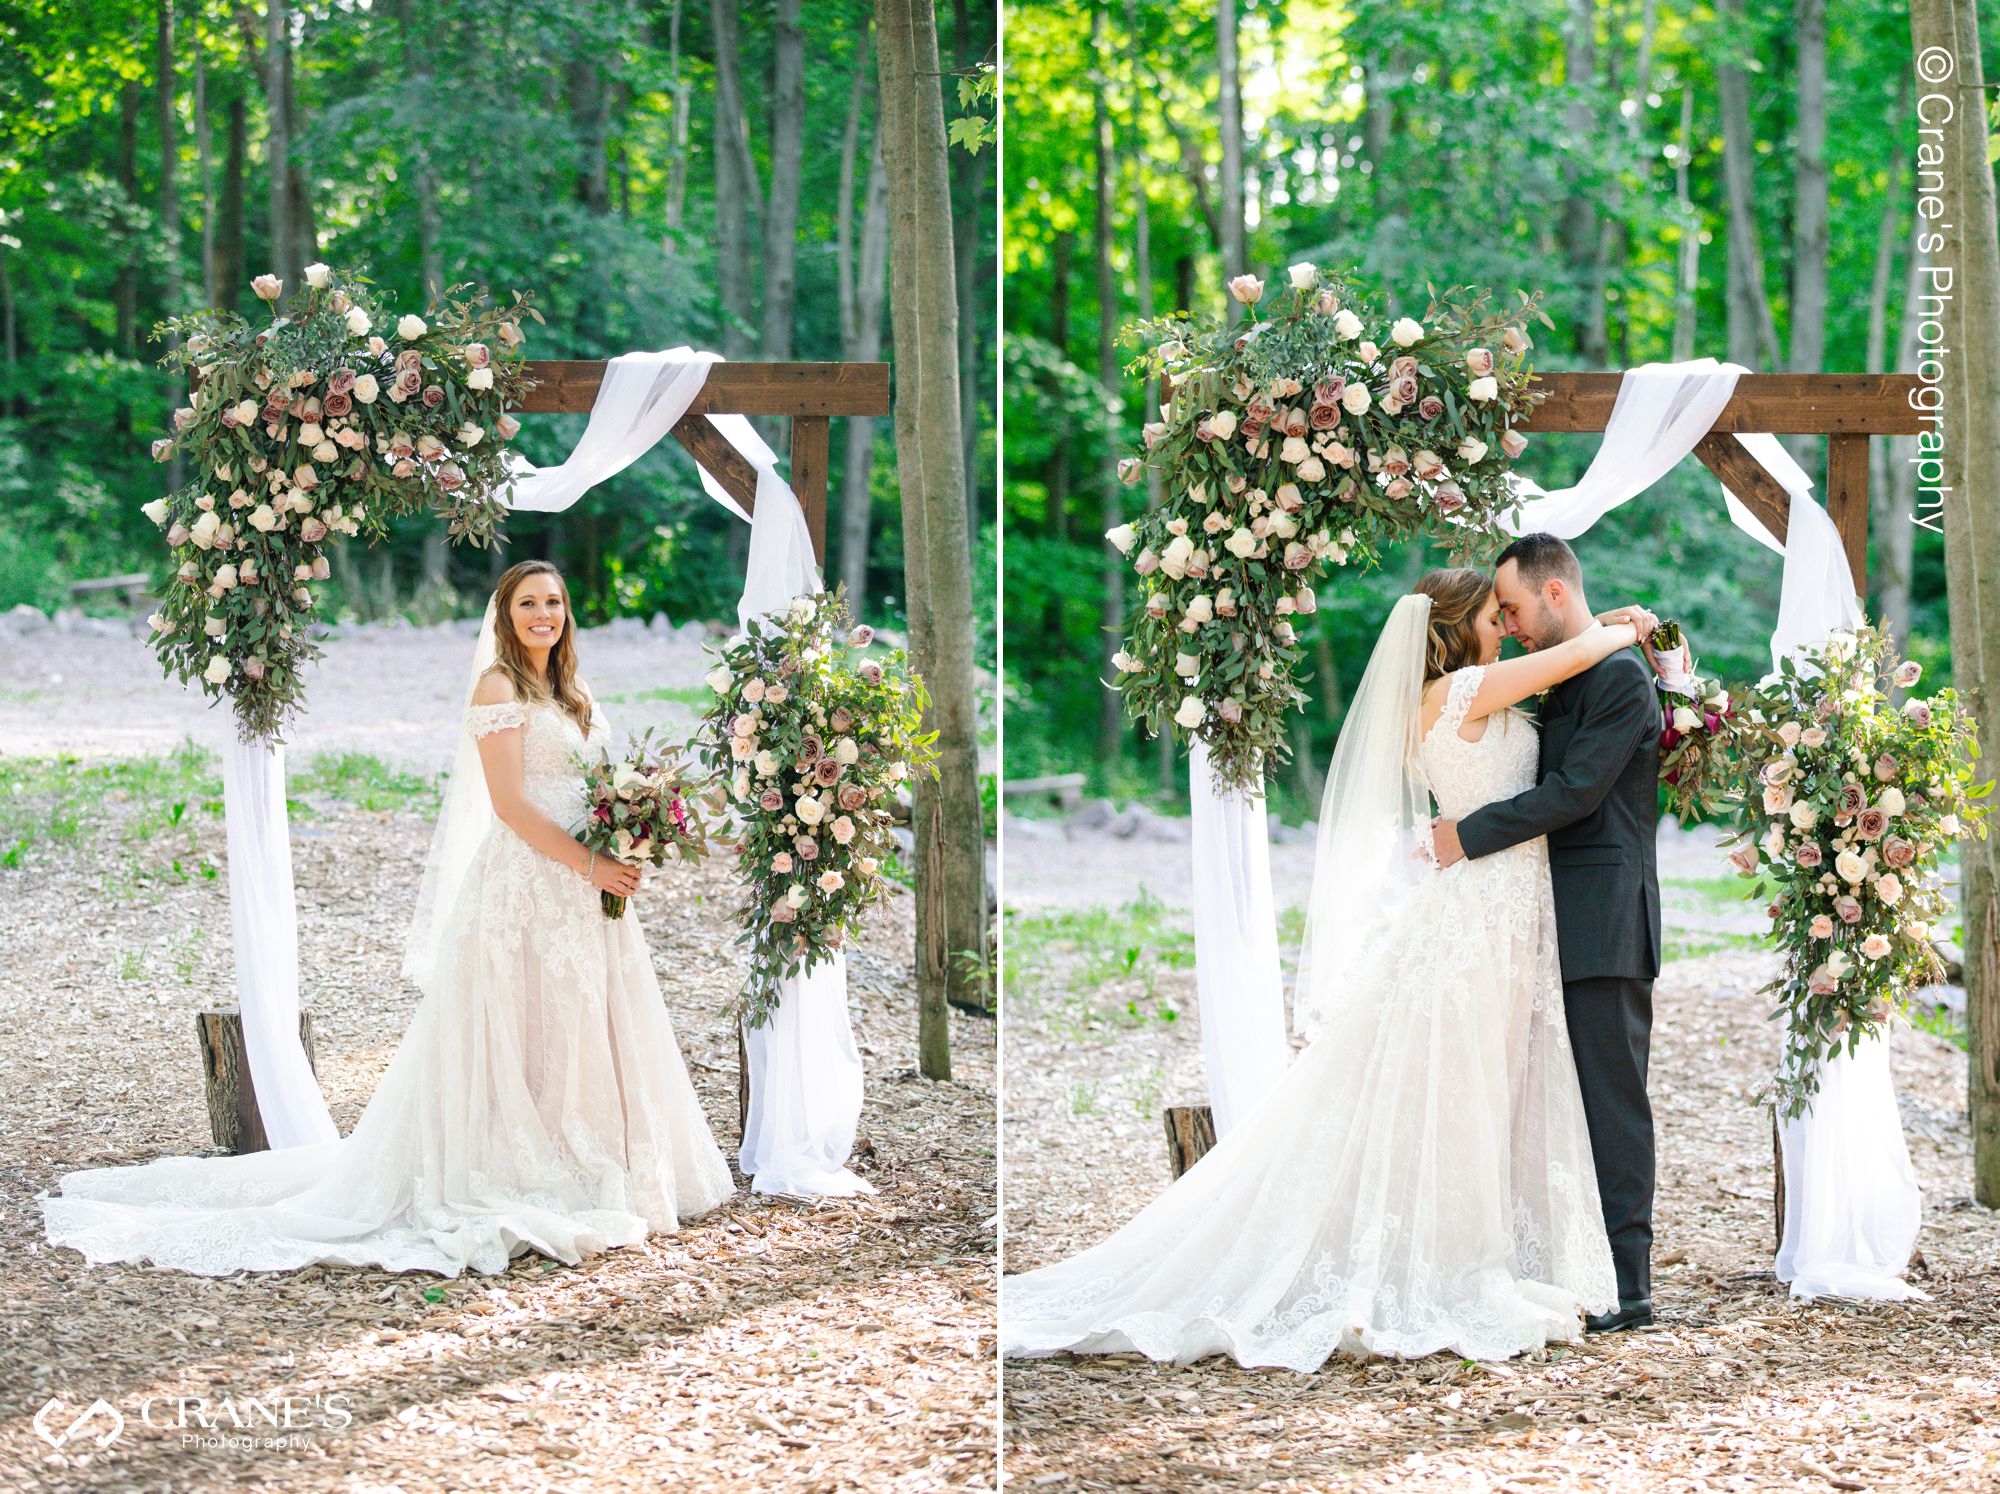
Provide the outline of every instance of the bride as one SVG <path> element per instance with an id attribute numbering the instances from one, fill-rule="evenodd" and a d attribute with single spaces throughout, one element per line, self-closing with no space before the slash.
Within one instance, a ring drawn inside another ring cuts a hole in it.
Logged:
<path id="1" fill-rule="evenodd" d="M 1432 570 L 1392 609 L 1350 710 L 1327 784 L 1312 902 L 1296 988 L 1295 1023 L 1311 1040 L 1276 1088 L 1187 1173 L 1108 1239 L 1068 1260 L 1003 1280 L 1002 1352 L 1011 1357 L 1129 1351 L 1177 1363 L 1226 1352 L 1243 1365 L 1315 1370 L 1335 1351 L 1416 1358 L 1446 1348 L 1471 1359 L 1497 1359 L 1581 1334 L 1580 1314 L 1614 1307 L 1617 1291 L 1565 1021 L 1545 839 L 1439 869 L 1427 856 L 1431 796 L 1452 817 L 1533 786 L 1538 733 L 1517 705 L 1637 641 L 1649 615 L 1625 608 L 1562 644 L 1499 663 L 1504 621 L 1482 570 Z"/>
<path id="2" fill-rule="evenodd" d="M 70 1173 L 42 1204 L 49 1240 L 98 1262 L 143 1260 L 203 1275 L 333 1264 L 407 1271 L 498 1273 L 528 1249 L 574 1265 L 587 1255 L 672 1230 L 730 1197 L 734 1185 L 687 1075 L 637 915 L 607 919 L 598 893 L 631 894 L 640 872 L 596 856 L 560 827 L 581 814 L 584 790 L 571 756 L 609 733 L 602 711 L 578 676 L 567 588 L 552 564 L 528 560 L 504 573 L 488 608 L 456 765 L 426 867 L 403 970 L 424 993 L 401 1047 L 350 1135 L 325 1144 L 232 1156 L 184 1157 Z"/>

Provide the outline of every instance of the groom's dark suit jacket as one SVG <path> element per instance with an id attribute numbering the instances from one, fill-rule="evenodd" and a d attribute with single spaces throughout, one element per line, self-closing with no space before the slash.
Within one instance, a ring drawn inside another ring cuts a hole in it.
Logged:
<path id="1" fill-rule="evenodd" d="M 1486 805 L 1458 822 L 1459 841 L 1467 857 L 1480 857 L 1545 834 L 1548 840 L 1563 981 L 1605 976 L 1650 979 L 1660 971 L 1661 932 L 1655 856 L 1660 707 L 1648 668 L 1634 651 L 1624 650 L 1554 687 L 1539 706 L 1539 772 L 1537 785 L 1515 797 Z"/>

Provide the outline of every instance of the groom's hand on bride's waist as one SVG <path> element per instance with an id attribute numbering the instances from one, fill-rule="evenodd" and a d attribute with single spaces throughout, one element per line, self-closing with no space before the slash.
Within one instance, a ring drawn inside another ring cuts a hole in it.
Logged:
<path id="1" fill-rule="evenodd" d="M 1456 819 L 1448 818 L 1437 818 L 1432 821 L 1432 841 L 1436 863 L 1441 869 L 1464 859 L 1464 852 L 1459 840 Z"/>

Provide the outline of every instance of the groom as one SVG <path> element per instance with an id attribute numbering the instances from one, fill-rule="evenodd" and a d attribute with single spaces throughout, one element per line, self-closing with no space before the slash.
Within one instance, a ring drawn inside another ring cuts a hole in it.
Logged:
<path id="1" fill-rule="evenodd" d="M 1656 1151 L 1646 1086 L 1653 987 L 1661 959 L 1660 906 L 1655 857 L 1660 707 L 1648 668 L 1628 649 L 1555 686 L 1539 705 L 1539 778 L 1533 789 L 1484 806 L 1459 822 L 1442 818 L 1433 824 L 1438 864 L 1489 854 L 1545 834 L 1548 841 L 1565 1007 L 1620 1298 L 1617 1310 L 1585 1319 L 1588 1332 L 1617 1331 L 1652 1323 L 1649 1275 Z M 1510 635 L 1528 652 L 1554 646 L 1594 625 L 1578 561 L 1562 538 L 1534 532 L 1514 541 L 1499 556 L 1493 587 Z"/>

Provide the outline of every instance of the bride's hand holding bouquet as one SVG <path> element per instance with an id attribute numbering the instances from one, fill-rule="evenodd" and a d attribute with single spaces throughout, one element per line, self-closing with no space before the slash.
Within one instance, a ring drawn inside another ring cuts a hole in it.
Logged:
<path id="1" fill-rule="evenodd" d="M 593 884 L 599 887 L 606 917 L 622 918 L 629 896 L 638 888 L 641 866 L 702 859 L 708 851 L 708 835 L 694 803 L 699 788 L 674 748 L 653 746 L 650 731 L 630 740 L 625 755 L 614 761 L 605 748 L 583 762 L 586 814 L 572 832 L 594 854 L 587 866 Z"/>

